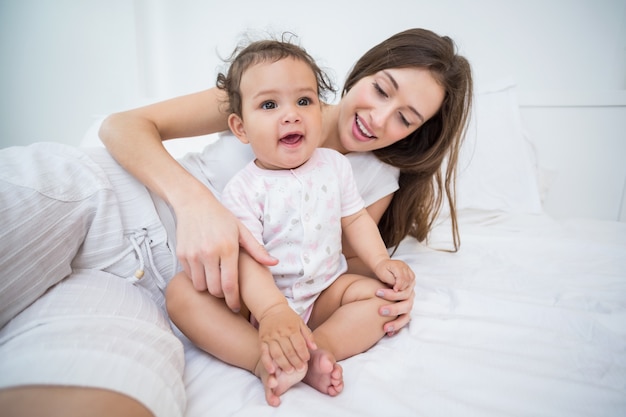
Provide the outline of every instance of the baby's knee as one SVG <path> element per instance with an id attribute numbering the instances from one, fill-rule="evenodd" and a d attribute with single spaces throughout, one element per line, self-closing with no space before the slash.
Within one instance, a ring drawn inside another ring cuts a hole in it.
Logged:
<path id="1" fill-rule="evenodd" d="M 344 297 L 344 301 L 347 303 L 359 301 L 371 300 L 373 304 L 381 305 L 385 304 L 386 301 L 377 296 L 375 293 L 385 285 L 376 279 L 365 277 L 361 277 L 350 284 L 347 288 Z"/>

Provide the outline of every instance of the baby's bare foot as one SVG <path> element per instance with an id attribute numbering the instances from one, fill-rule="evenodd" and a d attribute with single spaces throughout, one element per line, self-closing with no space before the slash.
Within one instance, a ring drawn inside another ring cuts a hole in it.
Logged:
<path id="1" fill-rule="evenodd" d="M 255 375 L 260 378 L 264 386 L 266 400 L 269 405 L 276 407 L 281 404 L 280 395 L 281 395 L 294 385 L 303 380 L 307 372 L 307 367 L 300 371 L 296 370 L 291 373 L 284 372 L 278 368 L 275 374 L 270 374 L 265 368 L 259 360 L 255 371 Z"/>
<path id="2" fill-rule="evenodd" d="M 338 395 L 343 389 L 343 369 L 336 361 L 334 355 L 327 351 L 322 349 L 318 349 L 311 352 L 311 357 L 308 364 L 308 372 L 302 381 L 321 392 L 333 396 Z"/>

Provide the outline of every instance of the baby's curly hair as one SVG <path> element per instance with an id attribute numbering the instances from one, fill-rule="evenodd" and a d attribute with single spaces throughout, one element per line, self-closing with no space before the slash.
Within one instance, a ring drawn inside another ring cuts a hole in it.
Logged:
<path id="1" fill-rule="evenodd" d="M 318 96 L 324 102 L 330 92 L 335 94 L 336 90 L 331 80 L 304 48 L 294 43 L 295 34 L 284 32 L 280 39 L 269 39 L 253 41 L 248 40 L 238 45 L 230 56 L 224 60 L 226 64 L 229 64 L 227 72 L 218 74 L 216 84 L 217 88 L 226 92 L 228 100 L 226 109 L 228 113 L 233 113 L 241 117 L 242 108 L 240 86 L 243 73 L 252 66 L 264 62 L 275 62 L 287 58 L 293 58 L 308 64 L 315 75 L 317 80 Z"/>

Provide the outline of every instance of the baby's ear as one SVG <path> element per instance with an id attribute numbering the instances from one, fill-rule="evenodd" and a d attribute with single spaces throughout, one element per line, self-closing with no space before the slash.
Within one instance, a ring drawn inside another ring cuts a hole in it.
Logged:
<path id="1" fill-rule="evenodd" d="M 233 133 L 242 143 L 246 144 L 250 143 L 248 142 L 246 134 L 243 121 L 237 114 L 231 113 L 228 118 L 228 124 L 230 129 Z"/>

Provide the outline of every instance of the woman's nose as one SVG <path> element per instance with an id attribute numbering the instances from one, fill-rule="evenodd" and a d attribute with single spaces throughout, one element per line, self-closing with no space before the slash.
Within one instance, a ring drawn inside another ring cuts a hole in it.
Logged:
<path id="1" fill-rule="evenodd" d="M 393 112 L 392 106 L 379 106 L 371 111 L 371 124 L 373 129 L 379 129 L 385 126 L 390 117 Z"/>

